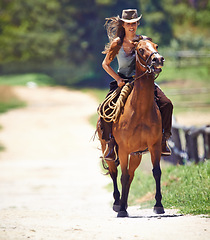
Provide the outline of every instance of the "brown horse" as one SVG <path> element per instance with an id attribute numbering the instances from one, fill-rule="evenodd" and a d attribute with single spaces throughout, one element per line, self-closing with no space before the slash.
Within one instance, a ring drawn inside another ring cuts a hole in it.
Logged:
<path id="1" fill-rule="evenodd" d="M 161 174 L 160 163 L 161 152 L 162 130 L 161 115 L 154 98 L 154 84 L 155 74 L 159 73 L 163 65 L 164 59 L 157 51 L 157 45 L 150 41 L 150 39 L 145 39 L 135 43 L 136 47 L 136 74 L 134 82 L 134 87 L 126 102 L 123 113 L 117 122 L 113 124 L 113 134 L 118 146 L 118 154 L 122 172 L 121 181 L 122 186 L 121 199 L 117 184 L 117 168 L 115 162 L 107 161 L 109 172 L 113 181 L 114 191 L 113 195 L 114 199 L 113 210 L 118 212 L 118 217 L 128 217 L 127 206 L 128 195 L 131 183 L 134 177 L 134 172 L 141 162 L 142 154 L 131 154 L 136 152 L 140 152 L 148 149 L 151 155 L 151 159 L 153 166 L 153 174 L 156 184 L 156 196 L 155 194 L 156 203 L 154 207 L 154 212 L 158 214 L 164 213 L 164 209 L 161 202 L 162 197 L 160 183 Z M 103 140 L 100 125 L 100 121 L 98 121 L 97 126 L 98 133 L 101 143 L 103 153 L 105 150 L 105 141 Z"/>

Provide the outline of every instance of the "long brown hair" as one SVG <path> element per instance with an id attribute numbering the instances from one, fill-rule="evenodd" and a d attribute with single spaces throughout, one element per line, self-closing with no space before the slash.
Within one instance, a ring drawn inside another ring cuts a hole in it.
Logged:
<path id="1" fill-rule="evenodd" d="M 120 18 L 119 16 L 115 16 L 117 17 L 106 18 L 106 22 L 105 25 L 104 25 L 107 31 L 107 35 L 109 39 L 109 41 L 105 46 L 105 48 L 103 52 L 101 53 L 106 54 L 110 49 L 110 48 L 112 41 L 118 37 L 119 37 L 121 41 L 120 40 L 120 45 L 122 45 L 125 34 L 125 31 L 123 26 L 123 22 Z"/>

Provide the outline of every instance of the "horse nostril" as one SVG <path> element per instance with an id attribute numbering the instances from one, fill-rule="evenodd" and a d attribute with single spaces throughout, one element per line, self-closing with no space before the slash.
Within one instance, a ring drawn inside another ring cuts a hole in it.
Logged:
<path id="1" fill-rule="evenodd" d="M 165 61 L 164 57 L 161 57 L 161 62 L 164 62 Z"/>
<path id="2" fill-rule="evenodd" d="M 156 63 L 158 59 L 155 57 L 154 57 L 152 61 L 155 63 Z"/>

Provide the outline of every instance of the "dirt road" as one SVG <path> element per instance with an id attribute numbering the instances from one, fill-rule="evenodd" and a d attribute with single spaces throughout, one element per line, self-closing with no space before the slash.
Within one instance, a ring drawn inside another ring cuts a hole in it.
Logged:
<path id="1" fill-rule="evenodd" d="M 23 240 L 27 239 L 40 240 L 76 240 L 80 239 L 113 240 L 121 239 L 126 240 L 167 240 L 183 240 L 204 240 L 210 239 L 210 219 L 194 216 L 182 216 L 171 210 L 166 210 L 166 214 L 162 216 L 154 216 L 151 209 L 142 211 L 139 207 L 128 207 L 130 218 L 120 219 L 116 217 L 116 213 L 111 210 L 112 194 L 104 188 L 111 180 L 107 177 L 102 175 L 99 164 L 100 151 L 97 150 L 98 142 L 89 142 L 95 129 L 88 124 L 88 117 L 96 111 L 97 103 L 92 97 L 81 93 L 60 88 L 35 88 L 15 87 L 15 93 L 28 102 L 28 106 L 23 109 L 14 110 L 0 116 L 0 125 L 4 126 L 0 133 L 0 142 L 5 146 L 6 150 L 0 153 L 0 240 Z"/>

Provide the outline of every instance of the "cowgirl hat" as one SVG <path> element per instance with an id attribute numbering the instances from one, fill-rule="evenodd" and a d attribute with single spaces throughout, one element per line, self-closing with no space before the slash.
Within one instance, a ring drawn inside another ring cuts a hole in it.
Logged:
<path id="1" fill-rule="evenodd" d="M 122 13 L 122 18 L 120 18 L 121 20 L 125 22 L 130 23 L 136 22 L 140 20 L 142 16 L 142 13 L 138 18 L 138 14 L 136 9 L 125 9 L 127 10 L 123 10 Z"/>

